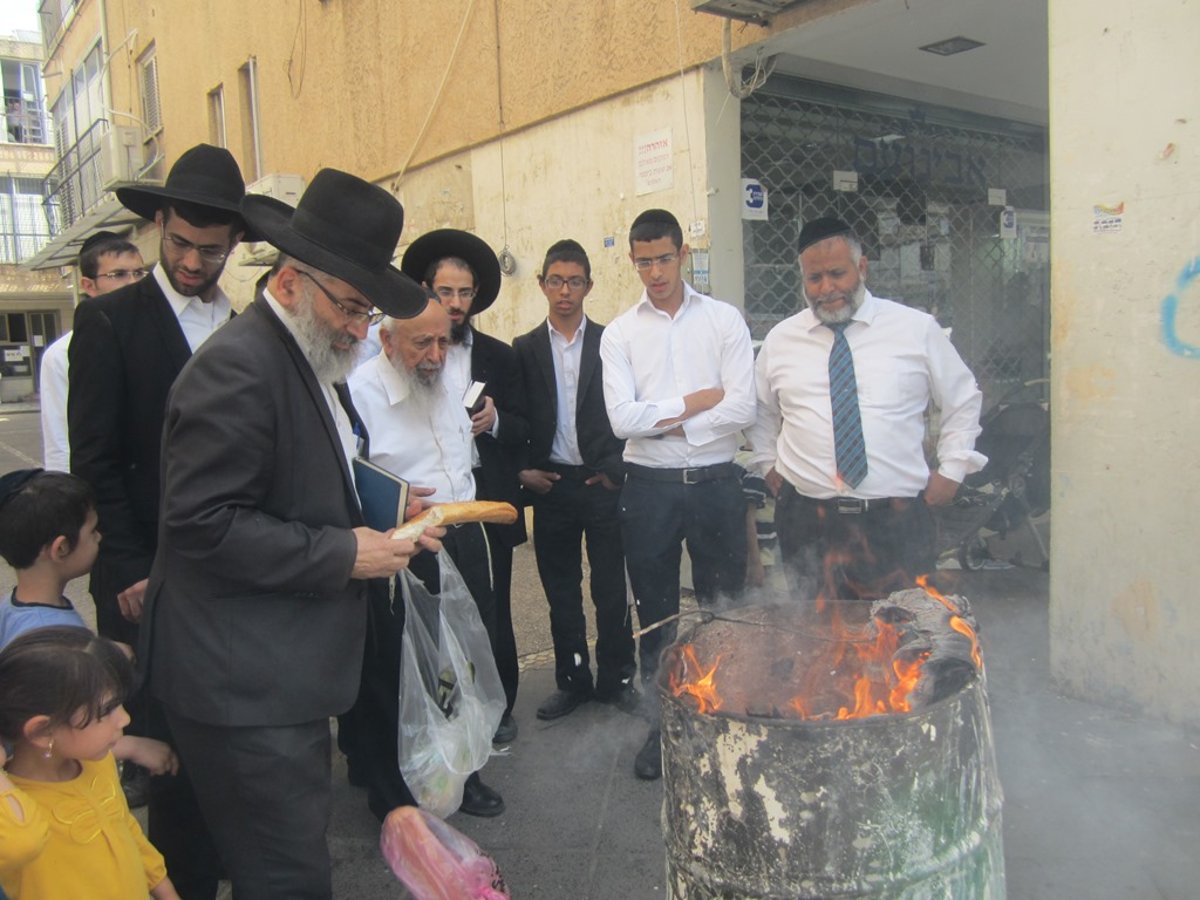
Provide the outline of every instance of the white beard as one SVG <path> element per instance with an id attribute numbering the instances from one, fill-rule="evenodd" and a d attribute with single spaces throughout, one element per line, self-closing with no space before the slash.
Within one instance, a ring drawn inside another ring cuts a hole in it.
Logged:
<path id="1" fill-rule="evenodd" d="M 332 329 L 316 316 L 314 309 L 315 299 L 308 290 L 304 290 L 292 318 L 296 338 L 319 383 L 329 385 L 345 380 L 357 365 L 358 340 Z M 349 349 L 341 349 L 334 346 L 335 341 L 353 340 Z"/>

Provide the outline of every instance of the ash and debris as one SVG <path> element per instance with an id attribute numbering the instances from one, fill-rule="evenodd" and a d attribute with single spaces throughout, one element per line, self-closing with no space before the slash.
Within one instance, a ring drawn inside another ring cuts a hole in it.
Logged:
<path id="1" fill-rule="evenodd" d="M 960 691 L 978 674 L 973 655 L 978 643 L 952 626 L 950 621 L 956 617 L 969 626 L 971 633 L 978 636 L 978 626 L 966 598 L 958 595 L 947 596 L 946 600 L 954 610 L 920 587 L 894 592 L 886 598 L 875 601 L 871 608 L 871 616 L 891 625 L 900 633 L 900 645 L 895 655 L 906 660 L 928 652 L 918 682 L 909 698 L 913 709 L 918 709 Z"/>

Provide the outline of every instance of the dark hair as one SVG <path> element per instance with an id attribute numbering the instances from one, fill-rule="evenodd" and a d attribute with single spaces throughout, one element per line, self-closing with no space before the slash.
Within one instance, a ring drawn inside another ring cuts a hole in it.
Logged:
<path id="1" fill-rule="evenodd" d="M 70 549 L 74 548 L 88 515 L 95 507 L 95 495 L 88 482 L 77 476 L 61 472 L 46 471 L 33 476 L 5 502 L 0 519 L 0 555 L 14 568 L 19 570 L 31 567 L 44 547 L 60 536 L 66 537 Z"/>
<path id="2" fill-rule="evenodd" d="M 12 640 L 0 653 L 0 736 L 12 742 L 23 738 L 23 728 L 30 719 L 42 715 L 49 717 L 48 728 L 66 725 L 81 727 L 102 718 L 123 702 L 133 686 L 133 668 L 123 652 L 111 641 L 94 635 L 85 628 L 73 626 L 51 626 L 31 630 Z M 83 722 L 74 719 L 81 709 L 85 712 Z"/>
<path id="3" fill-rule="evenodd" d="M 231 240 L 236 233 L 244 232 L 245 228 L 244 220 L 237 212 L 175 199 L 164 199 L 161 209 L 164 223 L 169 222 L 173 213 L 195 228 L 204 228 L 221 225 L 231 225 L 229 236 Z"/>
<path id="4" fill-rule="evenodd" d="M 676 217 L 666 210 L 658 209 L 650 209 L 639 214 L 632 224 L 629 236 L 630 250 L 635 242 L 648 242 L 658 240 L 665 237 L 669 237 L 677 250 L 682 249 L 683 239 L 683 233 Z"/>
<path id="5" fill-rule="evenodd" d="M 548 250 L 541 271 L 541 277 L 544 278 L 551 265 L 559 262 L 576 263 L 584 269 L 585 275 L 590 282 L 591 276 L 590 261 L 583 247 L 576 241 L 569 239 L 564 239 L 553 244 Z"/>
<path id="6" fill-rule="evenodd" d="M 86 242 L 78 259 L 78 266 L 81 275 L 90 279 L 96 279 L 99 273 L 99 262 L 102 257 L 110 254 L 121 255 L 129 253 L 141 253 L 136 245 L 126 239 L 114 235 L 95 242 Z"/>
<path id="7" fill-rule="evenodd" d="M 446 256 L 434 260 L 426 270 L 424 282 L 431 287 L 437 273 L 443 265 L 447 265 L 466 270 L 471 274 L 474 286 L 478 288 L 479 282 L 478 272 L 464 259 L 453 256 Z"/>

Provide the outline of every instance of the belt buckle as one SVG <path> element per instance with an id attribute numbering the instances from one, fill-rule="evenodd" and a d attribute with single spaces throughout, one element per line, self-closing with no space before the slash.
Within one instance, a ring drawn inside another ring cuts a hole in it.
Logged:
<path id="1" fill-rule="evenodd" d="M 839 497 L 836 500 L 836 511 L 840 514 L 861 515 L 866 509 L 867 503 L 859 498 Z"/>
<path id="2" fill-rule="evenodd" d="M 699 483 L 699 480 L 693 480 L 693 473 L 699 473 L 700 469 L 694 467 L 692 468 L 687 468 L 683 469 L 683 478 L 682 483 L 685 485 L 694 485 Z"/>

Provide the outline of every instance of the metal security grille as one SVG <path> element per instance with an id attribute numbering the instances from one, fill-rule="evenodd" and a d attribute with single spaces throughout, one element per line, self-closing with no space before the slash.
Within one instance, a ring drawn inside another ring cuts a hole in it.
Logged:
<path id="1" fill-rule="evenodd" d="M 852 225 L 862 240 L 869 267 L 868 282 L 873 293 L 932 312 L 951 335 L 991 403 L 1002 399 L 1012 387 L 1047 374 L 1049 231 L 1045 134 L 1040 128 L 786 78 L 777 78 L 742 103 L 742 175 L 761 180 L 768 192 L 769 220 L 744 222 L 746 308 L 756 339 L 801 307 L 795 245 L 803 221 L 834 214 Z M 989 190 L 1004 189 L 1011 212 L 989 202 Z"/>

